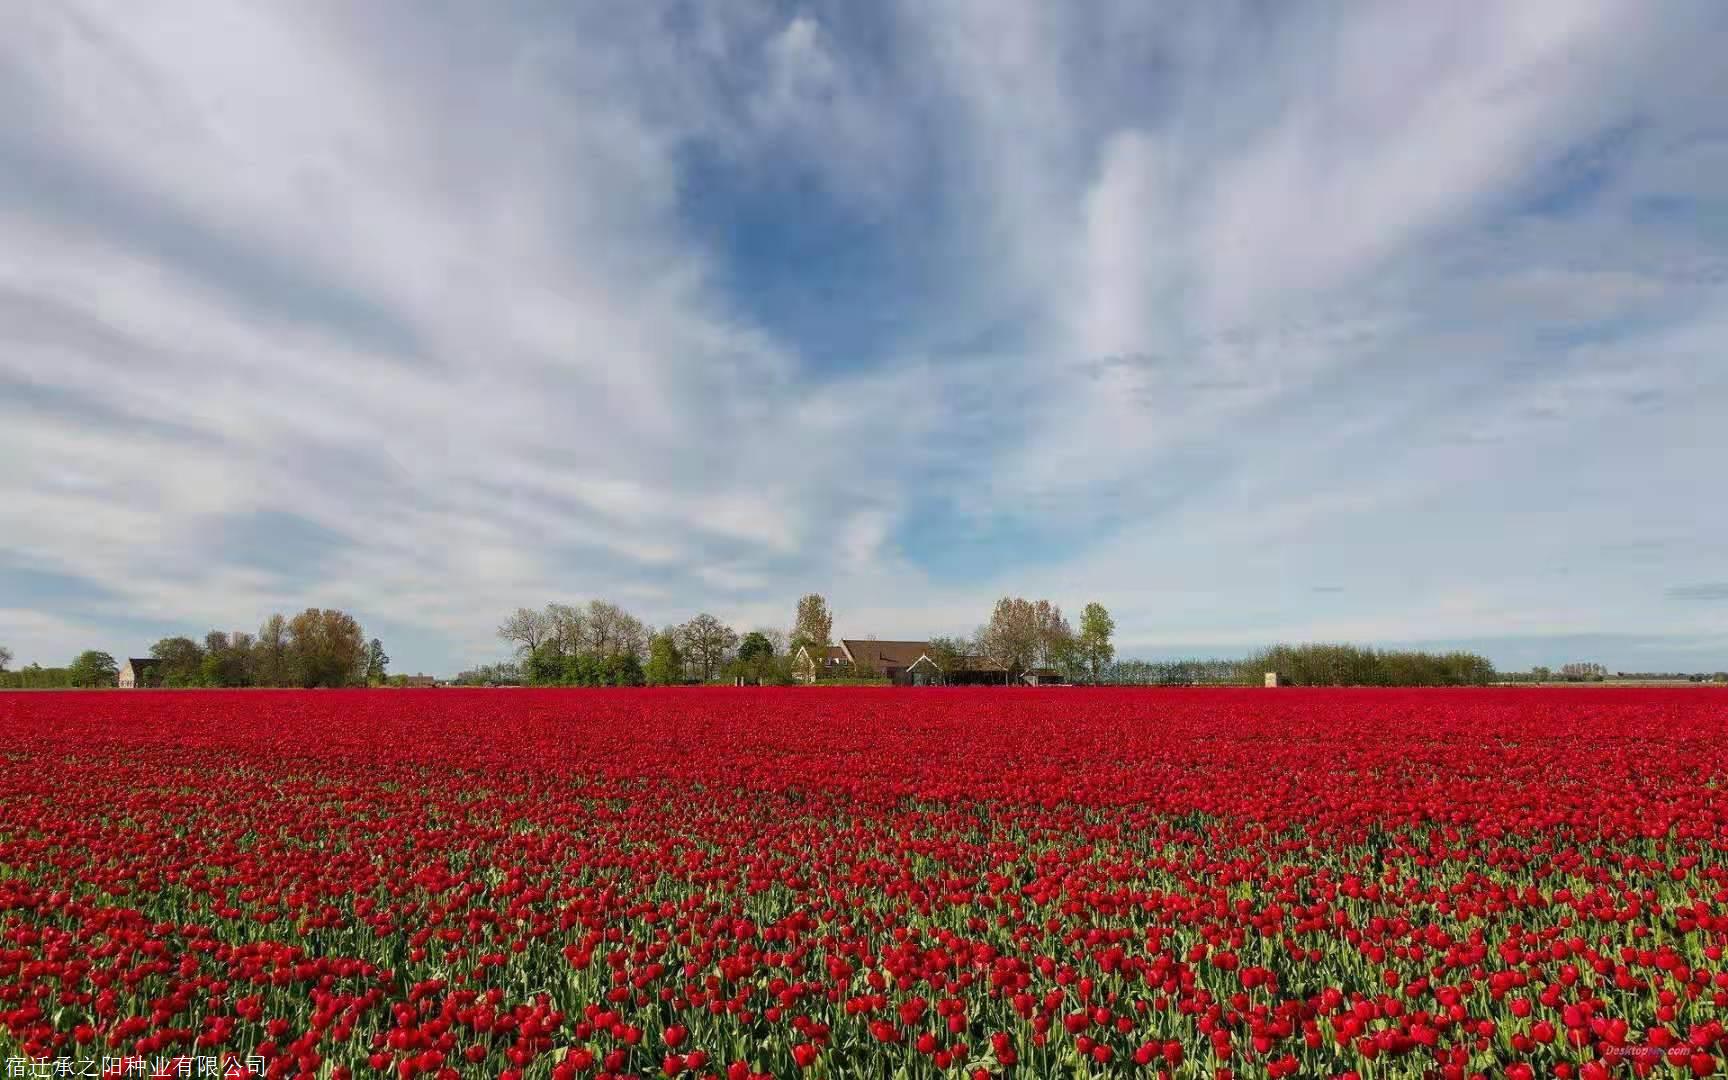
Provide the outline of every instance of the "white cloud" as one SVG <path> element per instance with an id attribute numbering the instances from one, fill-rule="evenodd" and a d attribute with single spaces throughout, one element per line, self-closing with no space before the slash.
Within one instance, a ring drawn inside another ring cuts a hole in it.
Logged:
<path id="1" fill-rule="evenodd" d="M 1660 599 L 1674 581 L 1716 580 L 1702 546 L 1649 569 L 1616 568 L 1598 548 L 1728 525 L 1695 499 L 1728 392 L 1715 373 L 1728 260 L 1717 200 L 1728 161 L 1710 135 L 1718 26 L 1700 13 L 1655 20 L 1629 0 L 1517 5 L 1486 12 L 1404 3 L 1331 12 L 954 0 L 874 9 L 746 3 L 676 13 L 652 4 L 429 15 L 412 6 L 188 5 L 141 13 L 84 3 L 11 6 L 0 15 L 0 572 L 64 576 L 112 590 L 45 637 L 133 620 L 245 625 L 272 608 L 339 602 L 386 624 L 427 628 L 424 667 L 482 643 L 497 611 L 554 597 L 633 597 L 656 622 L 706 607 L 747 622 L 785 622 L 798 591 L 828 588 L 850 633 L 906 634 L 969 628 L 1003 591 L 1110 600 L 1135 640 L 1257 640 L 1270 634 L 1683 629 Z M 758 295 L 750 228 L 696 223 L 719 176 L 753 194 L 820 189 L 776 223 L 796 235 L 810 204 L 848 225 L 833 243 L 862 245 L 921 286 L 894 307 L 813 256 L 806 287 L 838 294 L 894 329 L 887 355 L 815 355 Z M 1623 582 L 1580 603 L 1558 566 Z M 1315 610 L 1315 582 L 1350 582 Z M 1529 210 L 1546 191 L 1567 210 Z"/>
<path id="2" fill-rule="evenodd" d="M 38 610 L 15 608 L 0 608 L 0 642 L 8 643 L 14 654 L 8 670 L 16 670 L 33 663 L 46 667 L 65 666 L 79 653 L 104 640 L 101 627 L 87 622 L 64 619 Z"/>

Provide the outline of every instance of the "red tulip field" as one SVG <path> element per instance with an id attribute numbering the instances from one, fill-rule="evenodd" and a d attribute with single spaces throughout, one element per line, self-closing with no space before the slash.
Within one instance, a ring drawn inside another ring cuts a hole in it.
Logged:
<path id="1" fill-rule="evenodd" d="M 21 692 L 0 695 L 0 1056 L 9 1075 L 682 1077 L 1600 1077 L 1722 1075 L 1728 1049 L 1728 691 L 1695 690 L 800 689 Z"/>

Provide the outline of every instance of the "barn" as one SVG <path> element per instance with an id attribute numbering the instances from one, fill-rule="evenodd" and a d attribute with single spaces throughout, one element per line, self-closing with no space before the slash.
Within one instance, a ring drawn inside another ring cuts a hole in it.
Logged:
<path id="1" fill-rule="evenodd" d="M 128 658 L 119 670 L 117 684 L 119 688 L 141 688 L 155 685 L 160 661 L 153 658 Z"/>

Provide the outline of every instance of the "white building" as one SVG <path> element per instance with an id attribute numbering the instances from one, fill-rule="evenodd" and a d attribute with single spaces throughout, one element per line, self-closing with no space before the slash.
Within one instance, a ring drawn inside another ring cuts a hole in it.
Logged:
<path id="1" fill-rule="evenodd" d="M 139 688 L 151 685 L 153 675 L 160 662 L 153 658 L 128 658 L 120 668 L 117 682 L 118 688 Z"/>

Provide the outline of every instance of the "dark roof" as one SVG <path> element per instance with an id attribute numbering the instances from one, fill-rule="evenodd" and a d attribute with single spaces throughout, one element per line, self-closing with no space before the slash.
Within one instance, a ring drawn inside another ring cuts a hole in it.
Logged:
<path id="1" fill-rule="evenodd" d="M 847 658 L 844 651 L 839 645 L 828 645 L 822 657 L 826 662 L 843 661 Z M 807 656 L 811 653 L 807 646 L 800 644 L 798 652 Z"/>
<path id="2" fill-rule="evenodd" d="M 158 658 L 147 657 L 145 658 L 130 658 L 126 661 L 135 671 L 141 668 L 156 666 L 162 662 Z"/>
<path id="3" fill-rule="evenodd" d="M 843 643 L 855 661 L 880 670 L 890 667 L 908 667 L 928 651 L 929 645 L 928 641 L 889 641 L 869 639 L 843 639 Z"/>

